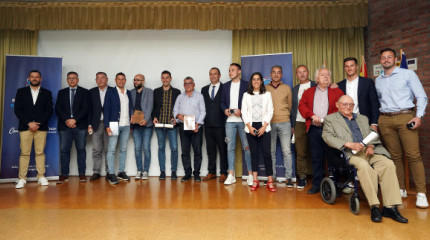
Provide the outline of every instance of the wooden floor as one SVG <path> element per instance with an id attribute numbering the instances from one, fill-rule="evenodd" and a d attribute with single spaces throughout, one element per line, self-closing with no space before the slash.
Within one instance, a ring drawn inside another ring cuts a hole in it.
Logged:
<path id="1" fill-rule="evenodd" d="M 384 218 L 382 223 L 374 223 L 370 221 L 370 211 L 366 201 L 360 200 L 361 210 L 359 215 L 354 215 L 349 211 L 348 194 L 338 198 L 334 205 L 328 205 L 322 201 L 320 195 L 307 195 L 307 186 L 304 191 L 286 188 L 285 184 L 277 184 L 277 193 L 271 193 L 263 187 L 252 193 L 245 182 L 239 180 L 235 185 L 227 186 L 214 180 L 198 183 L 191 181 L 182 184 L 180 180 L 172 181 L 168 178 L 164 181 L 159 181 L 157 177 L 152 177 L 148 180 L 133 180 L 114 186 L 110 185 L 104 178 L 94 182 L 80 183 L 77 177 L 71 177 L 70 182 L 57 186 L 53 181 L 46 187 L 41 187 L 34 182 L 28 183 L 25 188 L 16 190 L 13 183 L 0 184 L 0 239 L 190 239 L 391 239 L 430 239 L 430 221 L 429 210 L 416 209 L 415 204 L 415 196 L 408 196 L 400 210 L 403 215 L 409 219 L 409 224 L 403 224 Z"/>

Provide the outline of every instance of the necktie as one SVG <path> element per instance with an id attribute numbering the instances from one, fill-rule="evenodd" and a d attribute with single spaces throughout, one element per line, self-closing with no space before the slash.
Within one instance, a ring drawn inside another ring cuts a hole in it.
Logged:
<path id="1" fill-rule="evenodd" d="M 214 97 L 215 93 L 215 86 L 213 86 L 211 93 L 211 100 L 215 100 L 214 99 L 215 95 Z"/>
<path id="2" fill-rule="evenodd" d="M 71 111 L 71 115 L 73 118 L 73 105 L 75 94 L 76 89 L 71 89 L 72 93 L 71 94 L 71 101 L 70 105 Z"/>

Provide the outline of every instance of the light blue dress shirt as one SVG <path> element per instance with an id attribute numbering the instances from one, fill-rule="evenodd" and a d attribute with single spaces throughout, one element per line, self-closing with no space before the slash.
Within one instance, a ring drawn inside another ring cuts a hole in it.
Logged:
<path id="1" fill-rule="evenodd" d="M 199 125 L 203 125 L 205 116 L 206 115 L 204 99 L 202 94 L 196 91 L 193 91 L 192 95 L 189 97 L 186 93 L 186 92 L 181 93 L 177 98 L 173 109 L 173 113 L 175 118 L 179 114 L 195 116 L 195 122 L 199 124 Z"/>
<path id="2" fill-rule="evenodd" d="M 414 103 L 414 99 L 417 98 L 417 111 L 416 116 L 420 117 L 424 116 L 428 98 L 418 77 L 414 71 L 395 67 L 395 68 L 390 76 L 385 76 L 385 71 L 375 80 L 375 85 L 381 106 L 379 111 L 383 113 L 395 112 L 408 109 L 415 107 Z"/>

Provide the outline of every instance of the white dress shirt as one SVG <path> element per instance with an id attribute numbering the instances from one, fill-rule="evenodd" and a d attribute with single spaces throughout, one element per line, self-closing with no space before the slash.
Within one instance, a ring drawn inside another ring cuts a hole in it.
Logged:
<path id="1" fill-rule="evenodd" d="M 358 93 L 358 91 L 359 77 L 357 76 L 358 77 L 351 81 L 347 79 L 346 84 L 346 95 L 350 96 L 353 99 L 354 103 L 353 113 L 359 113 Z"/>

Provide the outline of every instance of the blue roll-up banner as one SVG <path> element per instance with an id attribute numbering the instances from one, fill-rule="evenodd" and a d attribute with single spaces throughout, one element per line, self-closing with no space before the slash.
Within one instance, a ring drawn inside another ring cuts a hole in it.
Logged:
<path id="1" fill-rule="evenodd" d="M 263 76 L 265 85 L 271 82 L 271 69 L 274 65 L 278 65 L 282 66 L 283 71 L 283 75 L 281 81 L 286 84 L 293 88 L 293 74 L 292 53 L 280 53 L 278 54 L 252 55 L 245 56 L 241 56 L 242 71 L 241 72 L 243 80 L 248 81 L 250 80 L 251 76 L 254 72 L 260 72 Z M 276 177 L 278 181 L 285 180 L 285 168 L 284 168 L 282 151 L 281 151 L 279 139 L 278 138 L 277 143 Z M 264 162 L 261 151 L 259 157 L 259 176 L 266 176 Z M 248 175 L 245 161 L 243 163 L 243 177 Z M 295 151 L 291 151 L 293 156 L 293 177 L 295 177 L 295 157 L 293 153 Z M 291 150 L 294 150 L 294 145 L 291 145 Z"/>
<path id="2" fill-rule="evenodd" d="M 6 55 L 6 67 L 4 99 L 3 125 L 1 161 L 0 182 L 9 182 L 16 181 L 18 177 L 19 167 L 20 145 L 20 139 L 18 129 L 18 119 L 14 112 L 14 100 L 18 89 L 29 85 L 27 78 L 29 71 L 36 69 L 40 71 L 42 75 L 41 86 L 51 91 L 53 96 L 53 103 L 55 103 L 56 95 L 61 87 L 62 69 L 62 58 L 52 57 L 22 56 L 12 55 Z M 59 136 L 57 133 L 57 117 L 54 112 L 49 121 L 47 139 L 45 151 L 46 158 L 45 165 L 46 170 L 45 175 L 48 179 L 57 179 L 59 174 Z M 37 173 L 33 147 L 28 171 L 28 175 L 29 180 L 36 180 Z"/>

